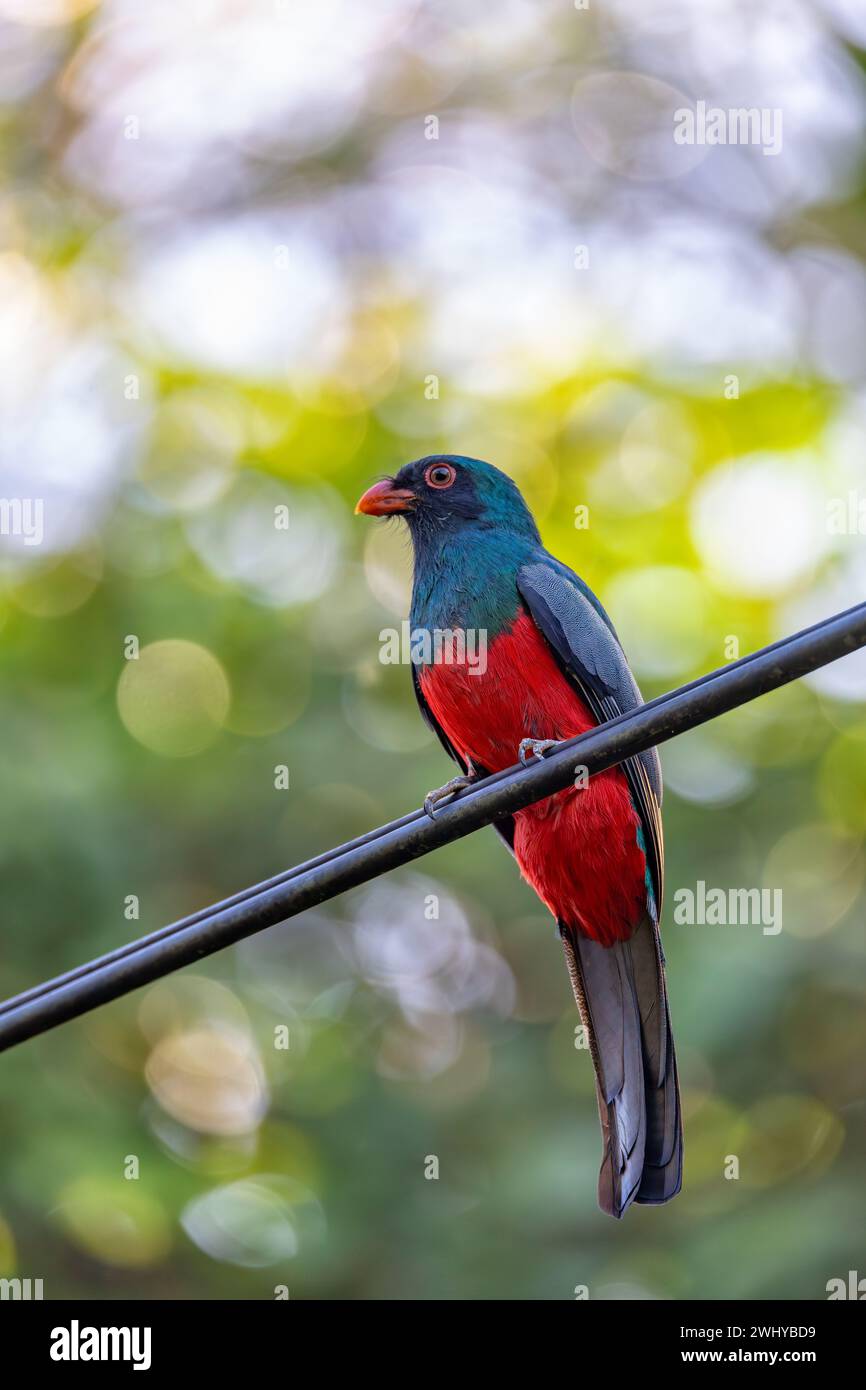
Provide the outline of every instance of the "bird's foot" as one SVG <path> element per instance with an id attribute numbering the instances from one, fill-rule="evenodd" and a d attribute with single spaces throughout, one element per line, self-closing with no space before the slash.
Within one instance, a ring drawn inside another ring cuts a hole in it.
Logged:
<path id="1" fill-rule="evenodd" d="M 543 759 L 547 752 L 559 746 L 559 740 L 524 738 L 520 743 L 518 751 L 520 763 L 525 767 L 529 765 L 531 759 Z"/>
<path id="2" fill-rule="evenodd" d="M 424 800 L 424 810 L 431 818 L 435 818 L 435 810 L 441 803 L 449 800 L 459 791 L 469 787 L 473 784 L 474 780 L 471 776 L 462 775 L 453 778 L 442 786 L 429 792 Z"/>

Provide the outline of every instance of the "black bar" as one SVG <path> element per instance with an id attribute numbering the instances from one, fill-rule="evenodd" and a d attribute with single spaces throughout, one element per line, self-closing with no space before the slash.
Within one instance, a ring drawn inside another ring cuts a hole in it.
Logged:
<path id="1" fill-rule="evenodd" d="M 290 1274 L 260 1271 L 259 1291 L 242 1300 L 112 1301 L 51 1300 L 47 1287 L 44 1301 L 2 1303 L 4 1346 L 22 1366 L 38 1368 L 40 1377 L 63 1385 L 78 1371 L 97 1384 L 122 1377 L 148 1371 L 163 1383 L 167 1374 L 193 1376 L 197 1383 L 249 1380 L 255 1364 L 265 1365 L 285 1359 L 287 1336 L 300 1318 L 306 1329 L 329 1329 L 333 1303 L 297 1294 Z M 656 1371 L 666 1377 L 668 1369 L 707 1365 L 807 1365 L 825 1382 L 836 1370 L 843 1379 L 860 1354 L 863 1323 L 851 1302 L 833 1302 L 819 1285 L 813 1298 L 774 1302 L 745 1299 L 713 1301 L 612 1300 L 592 1296 L 576 1299 L 571 1289 L 540 1301 L 569 1304 L 568 1324 L 549 1325 L 615 1349 L 617 1371 L 638 1383 L 646 1372 L 648 1344 Z M 484 1358 L 495 1374 L 506 1371 L 510 1350 L 502 1338 L 486 1338 Z M 443 1377 L 453 1373 L 454 1354 L 443 1346 L 432 1349 L 432 1363 Z M 366 1326 L 375 1318 L 375 1303 L 363 1302 Z M 275 1293 L 275 1279 L 289 1278 Z M 471 1303 L 489 1304 L 482 1296 Z"/>

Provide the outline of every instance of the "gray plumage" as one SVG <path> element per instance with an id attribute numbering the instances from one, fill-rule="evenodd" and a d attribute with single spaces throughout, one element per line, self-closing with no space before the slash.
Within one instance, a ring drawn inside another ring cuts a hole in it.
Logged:
<path id="1" fill-rule="evenodd" d="M 629 939 L 607 948 L 587 937 L 572 923 L 559 923 L 576 1003 L 588 1032 L 594 1065 L 604 1148 L 597 1192 L 602 1209 L 620 1218 L 632 1201 L 657 1205 L 678 1193 L 682 1178 L 682 1125 L 675 1053 L 671 1031 L 663 955 L 658 928 L 663 896 L 664 860 L 661 818 L 662 782 L 659 758 L 654 748 L 623 765 L 643 833 L 649 871 L 646 913 Z M 553 559 L 521 568 L 517 586 L 535 622 L 551 646 L 561 666 L 600 723 L 643 703 L 612 624 L 596 598 L 569 569 Z"/>

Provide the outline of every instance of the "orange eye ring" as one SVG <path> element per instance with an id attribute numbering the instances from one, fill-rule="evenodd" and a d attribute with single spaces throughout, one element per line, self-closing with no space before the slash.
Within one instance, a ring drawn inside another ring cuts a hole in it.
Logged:
<path id="1" fill-rule="evenodd" d="M 442 462 L 429 465 L 425 471 L 424 478 L 429 487 L 440 490 L 448 488 L 453 485 L 457 475 L 456 470 L 452 465 Z"/>

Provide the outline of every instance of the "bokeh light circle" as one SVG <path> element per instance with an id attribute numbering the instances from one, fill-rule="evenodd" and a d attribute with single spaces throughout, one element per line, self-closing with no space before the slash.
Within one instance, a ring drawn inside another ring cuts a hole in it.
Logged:
<path id="1" fill-rule="evenodd" d="M 758 598 L 779 596 L 810 572 L 827 547 L 825 502 L 813 469 L 806 458 L 766 454 L 743 457 L 718 467 L 700 484 L 692 499 L 691 516 L 692 538 L 711 577 L 724 592 Z"/>
<path id="2" fill-rule="evenodd" d="M 156 642 L 142 648 L 137 659 L 128 660 L 118 682 L 117 703 L 121 720 L 132 737 L 151 751 L 170 757 L 190 756 L 207 747 L 216 738 L 226 719 L 230 704 L 230 690 L 227 676 L 220 662 L 206 648 L 185 640 L 170 639 Z"/>

